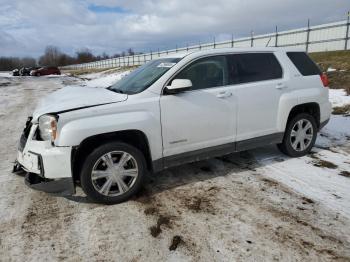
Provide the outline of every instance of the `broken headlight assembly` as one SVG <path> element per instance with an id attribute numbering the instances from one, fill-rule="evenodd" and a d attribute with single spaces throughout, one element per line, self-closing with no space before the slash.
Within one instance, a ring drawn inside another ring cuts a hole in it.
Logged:
<path id="1" fill-rule="evenodd" d="M 54 141 L 56 139 L 57 135 L 57 117 L 52 115 L 44 115 L 39 118 L 39 134 L 41 139 L 45 141 L 52 140 L 50 141 Z"/>

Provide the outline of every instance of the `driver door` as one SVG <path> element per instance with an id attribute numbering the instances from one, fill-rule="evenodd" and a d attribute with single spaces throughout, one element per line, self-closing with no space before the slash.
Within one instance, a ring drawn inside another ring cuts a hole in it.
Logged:
<path id="1" fill-rule="evenodd" d="M 163 94 L 160 99 L 161 117 L 163 144 L 163 157 L 171 156 L 202 149 L 209 149 L 213 147 L 233 143 L 235 139 L 235 133 L 236 105 L 237 103 L 233 91 L 233 86 L 228 86 L 227 64 L 226 57 L 221 55 L 201 58 L 193 62 L 180 71 L 173 79 L 188 79 L 192 81 L 192 86 L 190 90 L 175 94 Z M 234 150 L 232 144 L 232 151 Z"/>

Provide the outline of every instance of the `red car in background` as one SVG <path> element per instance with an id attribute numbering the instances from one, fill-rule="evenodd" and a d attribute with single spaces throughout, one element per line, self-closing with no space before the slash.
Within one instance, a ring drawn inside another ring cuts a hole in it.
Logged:
<path id="1" fill-rule="evenodd" d="M 31 76 L 35 76 L 50 75 L 59 75 L 61 74 L 60 70 L 56 67 L 41 67 L 41 68 L 33 70 L 30 73 Z"/>

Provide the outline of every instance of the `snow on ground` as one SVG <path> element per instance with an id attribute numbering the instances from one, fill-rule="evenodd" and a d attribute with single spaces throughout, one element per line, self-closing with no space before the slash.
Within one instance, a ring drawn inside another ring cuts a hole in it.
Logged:
<path id="1" fill-rule="evenodd" d="M 108 72 L 112 70 L 107 70 L 109 71 L 104 71 L 99 73 L 95 73 L 82 75 L 80 77 L 84 79 L 85 79 L 85 81 L 84 85 L 88 87 L 108 87 L 112 85 L 123 77 L 130 73 L 130 70 L 123 71 L 111 73 Z"/>
<path id="2" fill-rule="evenodd" d="M 12 77 L 12 72 L 6 71 L 0 71 L 0 78 L 7 77 Z"/>
<path id="3" fill-rule="evenodd" d="M 278 152 L 272 149 L 270 155 L 266 154 L 266 150 L 261 148 L 254 151 L 257 160 L 265 166 L 263 169 L 264 175 L 268 176 L 302 194 L 318 201 L 329 208 L 341 213 L 350 219 L 350 178 L 345 176 L 346 174 L 350 175 L 350 144 L 350 117 L 339 115 L 332 115 L 329 123 L 322 129 L 317 138 L 315 147 L 312 155 L 304 157 L 291 159 L 283 157 L 284 161 L 271 163 L 271 159 L 273 160 Z M 338 90 L 330 89 L 330 100 L 333 106 L 342 106 L 350 103 L 350 96 L 347 96 L 344 90 L 340 89 Z M 329 166 L 327 162 L 335 165 Z M 322 166 L 325 165 L 330 167 Z"/>
<path id="4" fill-rule="evenodd" d="M 350 104 L 350 96 L 347 95 L 345 90 L 343 89 L 330 89 L 329 96 L 329 98 L 331 102 L 333 107 L 344 106 L 342 105 Z"/>
<path id="5" fill-rule="evenodd" d="M 12 163 L 16 156 L 16 146 L 26 118 L 31 112 L 40 98 L 66 85 L 86 85 L 90 86 L 109 85 L 108 81 L 117 81 L 121 76 L 117 73 L 109 75 L 97 74 L 89 80 L 66 76 L 55 78 L 48 77 L 0 79 L 0 256 L 2 261 L 181 261 L 350 261 L 350 178 L 345 171 L 350 171 L 350 117 L 334 116 L 318 137 L 316 145 L 311 154 L 300 158 L 289 158 L 280 153 L 274 146 L 266 147 L 172 168 L 151 176 L 143 191 L 132 200 L 118 205 L 107 206 L 90 203 L 78 188 L 78 195 L 68 198 L 56 197 L 29 189 L 23 182 L 23 178 L 11 174 Z M 348 98 L 341 90 L 330 90 L 331 101 L 337 106 L 348 102 Z M 109 80 L 96 79 L 100 76 Z"/>

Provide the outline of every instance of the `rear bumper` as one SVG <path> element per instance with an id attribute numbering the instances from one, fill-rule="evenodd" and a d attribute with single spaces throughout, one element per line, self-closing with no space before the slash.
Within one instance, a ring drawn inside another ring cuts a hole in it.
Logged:
<path id="1" fill-rule="evenodd" d="M 331 116 L 332 109 L 332 105 L 329 101 L 325 101 L 327 102 L 320 104 L 320 123 L 328 122 Z"/>
<path id="2" fill-rule="evenodd" d="M 319 130 L 320 130 L 325 126 L 327 125 L 330 120 L 331 119 L 328 119 L 320 123 L 320 125 Z"/>
<path id="3" fill-rule="evenodd" d="M 43 178 L 36 174 L 32 173 L 27 173 L 25 177 L 25 184 L 31 188 L 37 190 L 61 196 L 67 196 L 75 194 L 75 187 L 72 178 L 63 178 L 55 180 L 51 179 L 47 179 Z"/>

